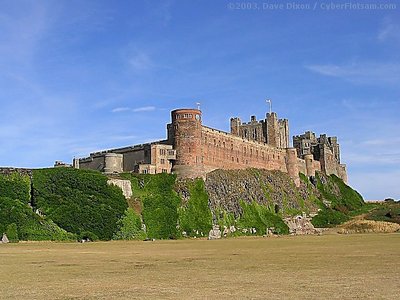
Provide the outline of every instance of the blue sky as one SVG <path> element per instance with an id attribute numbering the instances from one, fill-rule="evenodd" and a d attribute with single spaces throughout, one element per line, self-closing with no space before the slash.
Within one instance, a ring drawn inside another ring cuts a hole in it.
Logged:
<path id="1" fill-rule="evenodd" d="M 254 114 L 261 119 L 268 109 L 264 99 L 270 98 L 279 117 L 289 119 L 291 135 L 300 134 L 306 130 L 338 136 L 342 153 L 342 161 L 348 165 L 349 181 L 366 199 L 400 198 L 400 1 L 370 1 L 366 3 L 389 3 L 397 5 L 395 9 L 327 9 L 326 4 L 339 4 L 347 1 L 262 1 L 257 8 L 242 8 L 239 1 L 60 1 L 1 1 L 0 20 L 0 166 L 35 167 L 52 166 L 55 160 L 71 161 L 74 156 L 85 156 L 92 151 L 164 139 L 172 108 L 193 107 L 200 101 L 205 125 L 228 131 L 230 117 L 239 115 L 245 122 Z M 282 9 L 263 9 L 263 3 L 283 3 Z M 310 3 L 310 9 L 291 9 L 291 3 Z"/>

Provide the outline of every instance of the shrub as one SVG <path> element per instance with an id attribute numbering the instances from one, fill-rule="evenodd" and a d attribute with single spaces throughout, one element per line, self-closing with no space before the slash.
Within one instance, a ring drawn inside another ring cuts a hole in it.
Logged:
<path id="1" fill-rule="evenodd" d="M 136 214 L 132 208 L 128 208 L 125 212 L 123 217 L 118 221 L 118 231 L 114 234 L 113 239 L 120 240 L 133 240 L 138 239 L 142 240 L 146 238 L 146 234 L 142 229 L 142 224 L 140 216 Z"/>
<path id="2" fill-rule="evenodd" d="M 0 197 L 0 232 L 5 232 L 10 224 L 16 224 L 18 237 L 21 240 L 74 240 L 75 236 L 72 234 L 67 232 L 56 225 L 52 221 L 35 214 L 29 206 L 20 201 L 4 197 Z"/>
<path id="3" fill-rule="evenodd" d="M 315 227 L 320 228 L 333 227 L 342 223 L 350 219 L 349 218 L 349 217 L 345 214 L 339 211 L 337 211 L 333 209 L 323 209 L 317 213 L 319 214 L 312 218 L 311 222 Z"/>
<path id="4" fill-rule="evenodd" d="M 10 242 L 19 242 L 19 240 L 17 226 L 15 223 L 12 223 L 8 225 L 6 230 L 6 234 Z"/>
<path id="5" fill-rule="evenodd" d="M 82 240 L 95 241 L 99 240 L 99 237 L 94 233 L 90 231 L 84 231 L 77 235 L 78 239 L 78 240 Z"/>

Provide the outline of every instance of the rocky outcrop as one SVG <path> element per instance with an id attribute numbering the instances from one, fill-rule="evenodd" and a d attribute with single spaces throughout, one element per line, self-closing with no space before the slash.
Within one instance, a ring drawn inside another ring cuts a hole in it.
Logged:
<path id="1" fill-rule="evenodd" d="M 218 225 L 214 225 L 212 229 L 209 232 L 208 238 L 209 240 L 220 239 L 221 237 L 221 232 Z"/>
<path id="2" fill-rule="evenodd" d="M 9 240 L 6 234 L 4 232 L 2 238 L 0 241 L 0 243 L 9 243 Z"/>
<path id="3" fill-rule="evenodd" d="M 311 222 L 311 218 L 309 218 L 304 214 L 302 215 L 296 215 L 298 216 L 284 218 L 284 221 L 289 228 L 289 234 L 296 235 L 317 234 L 321 232 L 319 229 L 314 228 L 313 224 Z"/>
<path id="4" fill-rule="evenodd" d="M 213 212 L 217 208 L 221 208 L 228 212 L 233 212 L 236 218 L 242 213 L 240 203 L 241 200 L 250 203 L 254 201 L 265 206 L 270 207 L 271 211 L 279 212 L 284 215 L 291 214 L 291 211 L 304 211 L 308 212 L 317 210 L 316 204 L 307 200 L 307 193 L 310 193 L 303 182 L 298 189 L 288 174 L 278 171 L 273 171 L 258 169 L 246 169 L 244 170 L 216 170 L 208 174 L 205 182 L 207 192 L 209 196 L 209 204 Z"/>
<path id="5" fill-rule="evenodd" d="M 128 199 L 132 197 L 132 192 L 131 181 L 129 180 L 125 180 L 112 178 L 107 181 L 107 182 L 110 186 L 111 184 L 120 187 L 126 199 Z"/>

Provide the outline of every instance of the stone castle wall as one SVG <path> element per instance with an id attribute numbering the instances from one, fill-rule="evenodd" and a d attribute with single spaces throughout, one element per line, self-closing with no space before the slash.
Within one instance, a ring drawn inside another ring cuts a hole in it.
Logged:
<path id="1" fill-rule="evenodd" d="M 201 152 L 196 154 L 200 156 L 207 171 L 220 168 L 231 169 L 243 169 L 251 167 L 258 168 L 262 168 L 272 170 L 279 170 L 286 172 L 285 158 L 286 154 L 285 150 L 272 147 L 264 143 L 253 141 L 251 141 L 217 130 L 208 127 L 202 126 L 201 131 Z"/>
<path id="2" fill-rule="evenodd" d="M 323 135 L 318 140 L 313 133 L 309 132 L 304 135 L 294 138 L 294 144 L 296 148 L 289 148 L 289 127 L 287 119 L 278 119 L 276 112 L 267 113 L 265 120 L 257 121 L 254 115 L 249 123 L 241 123 L 240 118 L 232 118 L 230 124 L 231 129 L 230 133 L 208 127 L 202 124 L 202 112 L 197 109 L 178 109 L 171 112 L 171 123 L 167 125 L 168 136 L 166 140 L 145 144 L 93 153 L 87 158 L 79 159 L 79 167 L 94 169 L 110 173 L 118 172 L 161 173 L 175 173 L 182 177 L 204 177 L 208 173 L 216 169 L 238 169 L 255 168 L 271 170 L 278 170 L 289 174 L 297 185 L 299 184 L 299 172 L 309 176 L 315 176 L 315 171 L 321 171 L 328 175 L 334 174 L 347 181 L 346 167 L 338 162 L 339 146 L 335 137 L 327 137 Z M 313 153 L 306 150 L 313 145 Z M 299 148 L 302 153 L 298 154 Z"/>
<path id="3" fill-rule="evenodd" d="M 297 158 L 297 152 L 295 148 L 280 148 L 261 142 L 249 140 L 236 135 L 207 127 L 202 125 L 201 118 L 201 111 L 194 109 L 179 109 L 171 113 L 172 122 L 168 126 L 168 139 L 173 145 L 177 152 L 177 156 L 172 171 L 183 177 L 204 177 L 206 173 L 210 172 L 216 169 L 234 169 L 257 168 L 271 170 L 278 170 L 288 173 L 293 179 L 296 184 L 299 184 L 299 171 L 306 173 L 306 162 L 302 159 Z M 309 167 L 310 173 L 315 174 L 314 163 L 312 159 Z"/>

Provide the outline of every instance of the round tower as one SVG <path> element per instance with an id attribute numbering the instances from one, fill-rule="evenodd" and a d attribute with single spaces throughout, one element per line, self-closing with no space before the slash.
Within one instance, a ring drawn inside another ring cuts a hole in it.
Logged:
<path id="1" fill-rule="evenodd" d="M 204 174 L 204 170 L 202 160 L 202 139 L 202 130 L 201 111 L 197 109 L 178 109 L 171 112 L 171 117 L 172 119 L 170 127 L 170 132 L 172 136 L 172 141 L 174 149 L 176 149 L 176 159 L 173 166 L 172 171 L 182 177 L 202 177 Z"/>
<path id="2" fill-rule="evenodd" d="M 293 180 L 296 186 L 300 186 L 299 170 L 297 162 L 297 152 L 296 148 L 287 148 L 286 151 L 286 165 L 288 174 Z"/>
<path id="3" fill-rule="evenodd" d="M 123 172 L 123 166 L 122 168 L 123 160 L 123 154 L 111 153 L 106 153 L 104 156 L 104 173 L 119 173 Z"/>
<path id="4" fill-rule="evenodd" d="M 313 158 L 313 154 L 305 154 L 304 157 L 305 162 L 306 166 L 306 175 L 309 176 L 315 176 L 315 172 Z"/>

